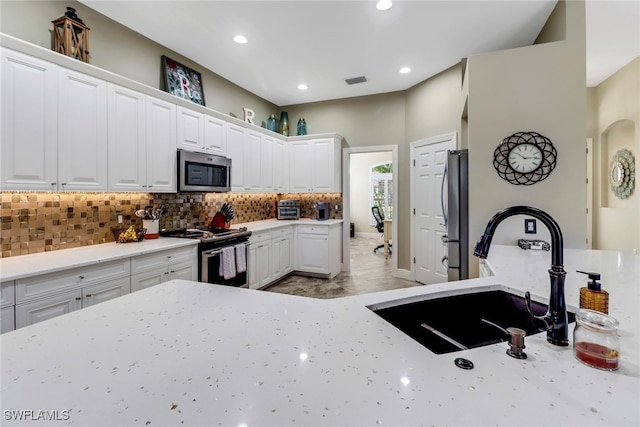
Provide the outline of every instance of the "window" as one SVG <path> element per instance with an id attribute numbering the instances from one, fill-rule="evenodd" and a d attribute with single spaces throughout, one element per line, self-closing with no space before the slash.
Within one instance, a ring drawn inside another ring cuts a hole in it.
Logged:
<path id="1" fill-rule="evenodd" d="M 376 221 L 371 212 L 371 207 L 378 206 L 386 219 L 393 219 L 392 187 L 393 189 L 392 180 L 393 176 L 391 163 L 384 163 L 372 166 L 370 173 L 370 204 L 369 208 L 370 216 L 370 225 L 375 225 Z"/>

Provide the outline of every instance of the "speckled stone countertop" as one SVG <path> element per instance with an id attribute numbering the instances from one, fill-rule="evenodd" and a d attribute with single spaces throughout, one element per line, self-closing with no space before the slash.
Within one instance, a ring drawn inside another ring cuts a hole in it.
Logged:
<path id="1" fill-rule="evenodd" d="M 198 244 L 198 240 L 160 237 L 156 239 L 146 239 L 141 242 L 127 243 L 108 243 L 34 254 L 18 256 L 0 259 L 0 277 L 2 281 L 18 279 L 39 274 L 43 274 L 115 260 L 170 249 Z"/>
<path id="2" fill-rule="evenodd" d="M 323 220 L 321 221 L 313 219 L 303 218 L 298 220 L 282 220 L 272 219 L 245 223 L 233 224 L 231 228 L 247 227 L 248 230 L 254 232 L 258 232 L 293 225 L 307 225 L 330 226 L 341 224 L 344 220 L 335 219 Z"/>
<path id="3" fill-rule="evenodd" d="M 511 248 L 493 247 L 489 258 L 495 277 L 381 292 L 330 300 L 315 299 L 184 281 L 173 281 L 1 335 L 3 425 L 46 425 L 35 416 L 57 415 L 56 425 L 243 426 L 268 425 L 355 425 L 359 426 L 478 425 L 640 425 L 640 381 L 639 352 L 640 258 L 626 253 L 592 251 L 565 251 L 568 304 L 577 306 L 577 291 L 586 281 L 575 269 L 600 271 L 603 285 L 611 294 L 610 313 L 620 320 L 621 354 L 620 370 L 611 373 L 594 369 L 577 362 L 570 347 L 555 347 L 546 342 L 544 333 L 526 338 L 528 360 L 512 359 L 505 354 L 506 343 L 437 356 L 368 310 L 367 305 L 403 298 L 419 298 L 428 294 L 452 294 L 468 288 L 507 285 L 517 293 L 531 290 L 535 300 L 548 295 L 549 254 Z M 474 370 L 460 370 L 452 361 L 459 356 L 474 361 Z M 14 421 L 21 411 L 30 411 L 32 422 Z"/>

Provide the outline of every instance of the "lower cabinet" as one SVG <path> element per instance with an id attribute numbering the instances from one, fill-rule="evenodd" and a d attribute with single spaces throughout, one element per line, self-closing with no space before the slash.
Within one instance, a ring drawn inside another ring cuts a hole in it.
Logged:
<path id="1" fill-rule="evenodd" d="M 15 306 L 6 307 L 1 309 L 0 326 L 0 333 L 3 333 L 15 330 Z"/>
<path id="2" fill-rule="evenodd" d="M 45 298 L 17 304 L 15 314 L 16 328 L 20 328 L 59 316 L 79 309 L 122 296 L 130 292 L 130 276 L 119 278 L 73 290 L 52 295 Z"/>
<path id="3" fill-rule="evenodd" d="M 171 280 L 178 279 L 197 281 L 198 277 L 197 266 L 197 245 L 190 246 L 146 254 L 131 258 L 131 291 L 134 292 Z"/>
<path id="4" fill-rule="evenodd" d="M 318 274 L 331 278 L 336 276 L 340 272 L 341 256 L 341 230 L 340 223 L 332 226 L 318 225 L 297 225 L 296 250 L 296 271 Z"/>
<path id="5" fill-rule="evenodd" d="M 266 231 L 258 232 L 254 232 L 250 239 L 250 245 L 248 251 L 248 274 L 249 287 L 252 289 L 258 289 L 267 286 L 288 274 L 293 270 L 293 226 L 286 226 Z"/>
<path id="6" fill-rule="evenodd" d="M 1 314 L 0 321 L 0 333 L 4 333 L 15 329 L 15 302 L 14 281 L 4 281 L 0 283 L 0 310 Z"/>

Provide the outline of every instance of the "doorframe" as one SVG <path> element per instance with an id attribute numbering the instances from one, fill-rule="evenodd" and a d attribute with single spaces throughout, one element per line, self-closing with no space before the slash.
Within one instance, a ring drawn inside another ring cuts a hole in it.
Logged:
<path id="1" fill-rule="evenodd" d="M 413 261 L 416 257 L 414 231 L 415 223 L 415 202 L 414 198 L 415 184 L 414 180 L 415 152 L 416 148 L 428 145 L 443 143 L 453 142 L 454 149 L 458 149 L 457 134 L 456 131 L 447 133 L 419 140 L 410 143 L 410 165 L 411 169 L 410 178 L 410 233 L 411 239 L 410 243 L 411 259 L 410 280 L 415 281 L 416 275 L 416 265 Z"/>
<path id="2" fill-rule="evenodd" d="M 343 148 L 342 164 L 343 206 L 343 256 L 342 271 L 350 271 L 350 172 L 350 159 L 352 154 L 383 152 L 391 151 L 392 155 L 392 161 L 393 199 L 392 204 L 394 214 L 398 212 L 398 184 L 397 179 L 398 149 L 398 145 L 384 145 L 380 146 L 354 147 L 347 148 Z M 391 275 L 394 277 L 400 277 L 397 268 L 397 250 L 393 250 L 391 256 Z M 397 246 L 397 221 L 392 221 L 392 234 L 394 241 L 394 246 Z"/>

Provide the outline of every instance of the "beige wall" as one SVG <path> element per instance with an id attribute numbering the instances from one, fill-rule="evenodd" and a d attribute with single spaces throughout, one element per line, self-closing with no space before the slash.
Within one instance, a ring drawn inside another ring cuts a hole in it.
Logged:
<path id="1" fill-rule="evenodd" d="M 586 236 L 586 167 L 585 141 L 586 137 L 586 71 L 583 2 L 568 2 L 566 6 L 567 28 L 567 40 L 473 56 L 469 58 L 467 72 L 469 77 L 468 120 L 470 170 L 469 174 L 470 240 L 475 241 L 481 234 L 492 215 L 503 208 L 515 205 L 528 205 L 540 208 L 555 218 L 563 232 L 565 248 L 584 248 Z M 547 179 L 532 186 L 517 186 L 500 179 L 492 164 L 494 150 L 504 138 L 518 131 L 535 131 L 549 138 L 558 151 L 556 168 Z M 546 231 L 537 235 L 524 235 L 523 217 L 513 217 L 499 227 L 493 243 L 514 244 L 520 237 L 549 239 Z M 477 261 L 472 257 L 471 275 L 477 274 Z"/>
<path id="2" fill-rule="evenodd" d="M 595 104 L 594 108 L 596 120 L 590 134 L 594 141 L 594 248 L 599 249 L 612 249 L 632 251 L 640 251 L 640 195 L 637 187 L 639 182 L 637 173 L 640 150 L 640 57 L 638 57 L 595 88 Z M 616 151 L 623 148 L 630 150 L 635 157 L 636 167 L 636 179 L 634 193 L 626 200 L 617 199 L 611 190 L 608 182 L 609 164 Z"/>
<path id="3" fill-rule="evenodd" d="M 369 220 L 371 215 L 370 208 L 370 172 L 372 166 L 392 162 L 392 151 L 382 151 L 384 152 L 360 153 L 351 153 L 350 158 L 349 172 L 350 184 L 350 222 L 354 223 L 356 233 L 369 233 L 375 235 L 379 234 L 376 228 L 371 225 Z"/>
<path id="4" fill-rule="evenodd" d="M 160 45 L 116 22 L 75 1 L 27 1 L 1 0 L 0 5 L 0 27 L 2 32 L 20 39 L 48 49 L 52 46 L 51 41 L 52 21 L 64 15 L 67 6 L 75 8 L 78 15 L 90 29 L 90 64 L 155 88 L 162 89 L 160 68 L 161 56 L 165 55 L 181 63 L 202 73 L 206 106 L 227 115 L 231 113 L 243 119 L 243 106 L 255 110 L 256 123 L 265 122 L 271 113 L 279 114 L 278 106 L 258 97 L 179 54 Z"/>

